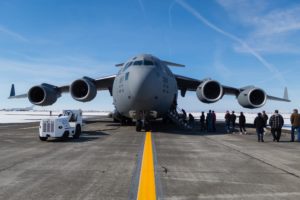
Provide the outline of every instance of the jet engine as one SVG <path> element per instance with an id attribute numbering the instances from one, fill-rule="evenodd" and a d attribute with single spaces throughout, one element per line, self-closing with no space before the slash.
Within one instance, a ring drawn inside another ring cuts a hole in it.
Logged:
<path id="1" fill-rule="evenodd" d="M 243 91 L 239 94 L 237 98 L 240 105 L 246 108 L 259 108 L 265 105 L 267 99 L 267 95 L 266 94 L 262 89 L 253 87 L 254 88 L 249 88 Z"/>
<path id="2" fill-rule="evenodd" d="M 97 93 L 97 89 L 95 83 L 96 82 L 92 79 L 87 77 L 82 77 L 84 78 L 76 80 L 71 84 L 70 89 L 71 96 L 75 99 L 75 100 L 83 102 L 87 102 L 92 100 L 96 97 Z"/>
<path id="3" fill-rule="evenodd" d="M 207 80 L 205 81 L 199 85 L 196 91 L 197 96 L 200 101 L 206 103 L 213 103 L 221 99 L 223 95 L 223 89 L 222 85 L 218 82 L 213 80 Z"/>
<path id="4" fill-rule="evenodd" d="M 31 103 L 35 105 L 44 106 L 46 106 L 54 104 L 57 100 L 57 99 L 60 95 L 61 94 L 57 91 L 56 86 L 50 85 L 45 83 L 40 85 L 32 87 L 28 92 L 28 98 Z"/>

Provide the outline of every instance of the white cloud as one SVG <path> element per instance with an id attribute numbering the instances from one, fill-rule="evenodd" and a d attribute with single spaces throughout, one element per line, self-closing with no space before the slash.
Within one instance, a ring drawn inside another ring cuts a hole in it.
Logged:
<path id="1" fill-rule="evenodd" d="M 261 64 L 275 76 L 279 78 L 277 78 L 283 85 L 287 85 L 286 84 L 285 80 L 278 69 L 270 63 L 254 49 L 249 46 L 247 42 L 233 34 L 226 31 L 216 25 L 212 23 L 204 17 L 196 10 L 188 4 L 183 0 L 176 0 L 176 2 L 203 24 L 215 31 L 225 36 L 235 42 L 239 44 L 258 60 Z"/>
<path id="2" fill-rule="evenodd" d="M 265 15 L 257 16 L 253 19 L 253 23 L 257 28 L 256 33 L 254 34 L 261 35 L 265 35 L 267 36 L 275 34 L 281 34 L 289 32 L 294 31 L 300 30 L 300 6 L 295 7 L 282 10 L 275 10 L 271 11 Z"/>
<path id="3" fill-rule="evenodd" d="M 58 84 L 67 83 L 72 80 L 84 76 L 89 76 L 93 78 L 98 78 L 104 76 L 113 74 L 117 72 L 117 69 L 113 66 L 114 63 L 104 62 L 100 63 L 95 60 L 87 58 L 71 57 L 60 58 L 52 59 L 38 59 L 27 57 L 27 60 L 13 60 L 2 58 L 0 58 L 0 76 L 2 80 L 7 80 L 8 78 L 22 80 L 26 79 L 27 81 L 40 83 L 41 82 L 50 82 L 54 84 Z"/>
<path id="4" fill-rule="evenodd" d="M 300 42 L 296 39 L 295 35 L 300 29 L 300 5 L 293 5 L 293 7 L 278 8 L 274 9 L 271 1 L 257 0 L 250 1 L 244 0 L 237 1 L 233 0 L 217 0 L 218 3 L 226 10 L 233 21 L 240 23 L 240 25 L 250 29 L 249 33 L 245 41 L 256 51 L 262 53 L 293 53 L 299 54 L 300 52 L 299 44 L 296 44 Z M 239 45 L 239 47 L 235 46 L 235 50 L 239 52 L 250 52 L 243 45 Z"/>
<path id="5" fill-rule="evenodd" d="M 286 36 L 269 36 L 264 37 L 252 35 L 246 39 L 247 42 L 254 50 L 263 54 L 299 54 L 300 52 L 300 47 L 291 42 L 287 42 Z M 249 53 L 248 49 L 247 49 L 242 46 L 238 44 L 234 44 L 234 49 L 236 52 L 245 53 Z"/>
<path id="6" fill-rule="evenodd" d="M 16 40 L 24 42 L 28 42 L 29 40 L 25 37 L 22 35 L 7 28 L 1 25 L 0 26 L 0 35 L 1 33 L 6 35 Z"/>
<path id="7" fill-rule="evenodd" d="M 145 9 L 144 5 L 143 0 L 138 0 L 138 2 L 142 12 L 145 13 Z"/>
<path id="8" fill-rule="evenodd" d="M 222 48 L 218 45 L 217 44 L 217 48 L 214 55 L 213 65 L 217 73 L 226 80 L 230 79 L 232 75 L 233 75 L 231 70 L 227 67 L 226 67 L 222 61 L 222 56 L 223 52 Z"/>

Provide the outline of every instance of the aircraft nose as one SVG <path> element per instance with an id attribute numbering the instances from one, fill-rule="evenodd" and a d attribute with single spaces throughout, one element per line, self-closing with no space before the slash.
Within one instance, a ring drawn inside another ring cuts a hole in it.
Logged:
<path id="1" fill-rule="evenodd" d="M 135 101 L 142 102 L 149 102 L 149 101 L 157 99 L 157 95 L 159 88 L 160 84 L 159 83 L 159 75 L 153 67 L 145 66 L 139 66 L 134 69 L 134 73 L 131 73 L 129 79 L 129 86 L 132 97 Z"/>

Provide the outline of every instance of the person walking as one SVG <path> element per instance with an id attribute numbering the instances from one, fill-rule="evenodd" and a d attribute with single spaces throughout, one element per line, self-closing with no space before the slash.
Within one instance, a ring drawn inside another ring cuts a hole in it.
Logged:
<path id="1" fill-rule="evenodd" d="M 291 125 L 292 125 L 291 128 L 291 142 L 294 142 L 295 136 L 294 134 L 295 132 L 296 129 L 298 133 L 297 136 L 297 141 L 300 142 L 300 114 L 299 114 L 297 109 L 294 109 L 293 112 L 290 117 Z"/>
<path id="2" fill-rule="evenodd" d="M 225 120 L 225 127 L 228 134 L 230 131 L 230 122 L 231 116 L 229 112 L 230 111 L 226 111 L 225 118 L 224 116 Z"/>
<path id="3" fill-rule="evenodd" d="M 245 114 L 244 116 L 243 112 L 241 112 L 239 118 L 239 122 L 240 134 L 247 134 L 245 127 L 246 121 Z"/>
<path id="4" fill-rule="evenodd" d="M 278 142 L 280 141 L 281 133 L 282 128 L 284 124 L 284 120 L 282 116 L 279 114 L 278 110 L 275 110 L 274 114 L 270 117 L 269 124 L 271 128 L 271 132 L 273 137 L 273 141 L 277 141 Z"/>
<path id="5" fill-rule="evenodd" d="M 212 111 L 212 131 L 215 132 L 216 132 L 216 115 L 214 111 Z"/>
<path id="6" fill-rule="evenodd" d="M 254 125 L 256 129 L 258 140 L 258 142 L 264 142 L 263 135 L 264 137 L 263 133 L 263 129 L 265 125 L 265 122 L 263 118 L 261 113 L 258 113 L 258 114 L 254 121 Z"/>
<path id="7" fill-rule="evenodd" d="M 267 131 L 266 127 L 267 125 L 267 123 L 269 118 L 265 111 L 262 111 L 262 116 L 265 122 L 264 133 L 265 135 Z"/>
<path id="8" fill-rule="evenodd" d="M 236 116 L 234 111 L 232 111 L 232 114 L 230 115 L 231 127 L 233 133 L 235 130 L 236 120 Z"/>
<path id="9" fill-rule="evenodd" d="M 205 127 L 205 114 L 206 113 L 202 112 L 200 118 L 200 129 L 201 133 L 203 130 L 204 132 L 206 128 Z"/>

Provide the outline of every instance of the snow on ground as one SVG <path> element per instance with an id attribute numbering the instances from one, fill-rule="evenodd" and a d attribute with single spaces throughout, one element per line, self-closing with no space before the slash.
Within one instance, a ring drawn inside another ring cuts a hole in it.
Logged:
<path id="1" fill-rule="evenodd" d="M 42 119 L 48 118 L 50 116 L 50 112 L 48 111 L 0 111 L 0 124 L 3 123 L 20 123 L 37 122 L 41 120 Z M 105 116 L 109 114 L 109 112 L 102 112 L 98 111 L 96 112 L 83 112 L 83 118 L 87 118 L 95 116 Z M 54 112 L 52 112 L 52 116 L 57 116 L 62 112 L 56 111 Z"/>
<path id="2" fill-rule="evenodd" d="M 0 124 L 3 123 L 17 123 L 36 122 L 42 120 L 40 119 L 48 118 L 50 114 L 49 111 L 0 111 Z M 105 111 L 99 111 L 91 112 L 93 111 L 87 112 L 83 111 L 83 118 L 86 118 L 96 116 L 105 116 L 109 114 L 111 112 Z M 291 126 L 290 121 L 290 114 L 281 114 L 284 118 L 285 124 L 284 128 L 289 130 Z M 246 117 L 246 122 L 250 124 L 252 124 L 257 114 L 253 113 L 244 113 Z M 224 119 L 225 113 L 216 113 L 217 119 L 217 121 L 224 121 Z M 192 113 L 196 120 L 200 118 L 201 112 L 192 112 Z M 53 116 L 58 116 L 59 112 L 60 111 L 51 112 Z M 237 117 L 239 116 L 239 113 L 236 113 Z M 268 113 L 269 117 L 272 115 Z M 237 124 L 238 122 L 238 117 L 237 119 Z"/>

